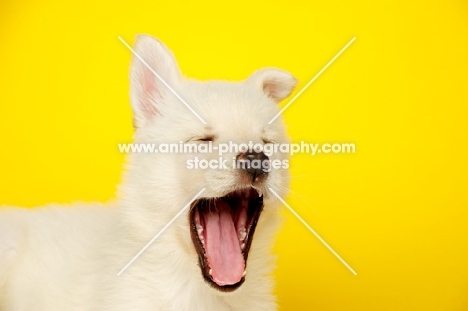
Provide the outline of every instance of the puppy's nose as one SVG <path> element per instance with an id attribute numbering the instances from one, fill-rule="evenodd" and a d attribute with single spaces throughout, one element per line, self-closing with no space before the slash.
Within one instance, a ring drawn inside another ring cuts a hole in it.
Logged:
<path id="1" fill-rule="evenodd" d="M 247 152 L 237 155 L 237 167 L 243 170 L 252 176 L 253 183 L 258 178 L 262 177 L 266 177 L 270 169 L 270 162 L 268 156 L 262 152 Z"/>

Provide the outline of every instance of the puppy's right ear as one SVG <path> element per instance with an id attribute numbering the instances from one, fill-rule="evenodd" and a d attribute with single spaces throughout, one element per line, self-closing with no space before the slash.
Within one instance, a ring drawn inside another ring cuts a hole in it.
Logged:
<path id="1" fill-rule="evenodd" d="M 146 123 L 160 113 L 161 104 L 165 97 L 169 95 L 170 91 L 165 84 L 166 83 L 173 88 L 179 82 L 181 78 L 179 69 L 173 55 L 162 42 L 152 37 L 145 35 L 141 35 L 137 37 L 134 49 L 135 53 L 139 56 L 133 55 L 130 73 L 130 92 L 131 102 L 134 114 L 134 126 L 137 128 L 143 127 Z"/>

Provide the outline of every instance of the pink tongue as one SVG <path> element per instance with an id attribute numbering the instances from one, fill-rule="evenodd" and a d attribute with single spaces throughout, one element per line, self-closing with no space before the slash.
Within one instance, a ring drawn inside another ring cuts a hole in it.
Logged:
<path id="1" fill-rule="evenodd" d="M 239 240 L 235 227 L 231 213 L 231 209 L 226 202 L 218 201 L 216 207 L 217 210 L 213 209 L 204 214 L 206 253 L 212 272 L 212 277 L 215 283 L 221 286 L 235 284 L 241 280 L 245 267 L 244 258 L 240 249 Z"/>

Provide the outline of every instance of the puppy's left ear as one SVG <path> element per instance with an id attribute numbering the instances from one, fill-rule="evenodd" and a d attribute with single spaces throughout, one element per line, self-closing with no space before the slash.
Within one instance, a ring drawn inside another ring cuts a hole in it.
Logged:
<path id="1" fill-rule="evenodd" d="M 289 96 L 294 88 L 298 83 L 297 79 L 293 77 L 290 73 L 280 69 L 270 68 L 265 68 L 267 69 L 262 69 L 255 72 L 245 81 L 248 84 L 252 85 L 262 92 L 268 97 L 278 102 L 285 98 Z"/>

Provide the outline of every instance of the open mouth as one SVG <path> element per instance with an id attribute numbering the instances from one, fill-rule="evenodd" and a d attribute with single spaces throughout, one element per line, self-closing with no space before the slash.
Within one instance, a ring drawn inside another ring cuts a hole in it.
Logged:
<path id="1" fill-rule="evenodd" d="M 245 280 L 247 258 L 257 223 L 263 207 L 263 197 L 253 188 L 247 188 L 235 191 L 223 197 L 217 198 L 203 198 L 196 201 L 192 204 L 189 215 L 191 237 L 199 257 L 199 263 L 203 277 L 213 287 L 222 291 L 232 291 L 238 288 Z"/>

